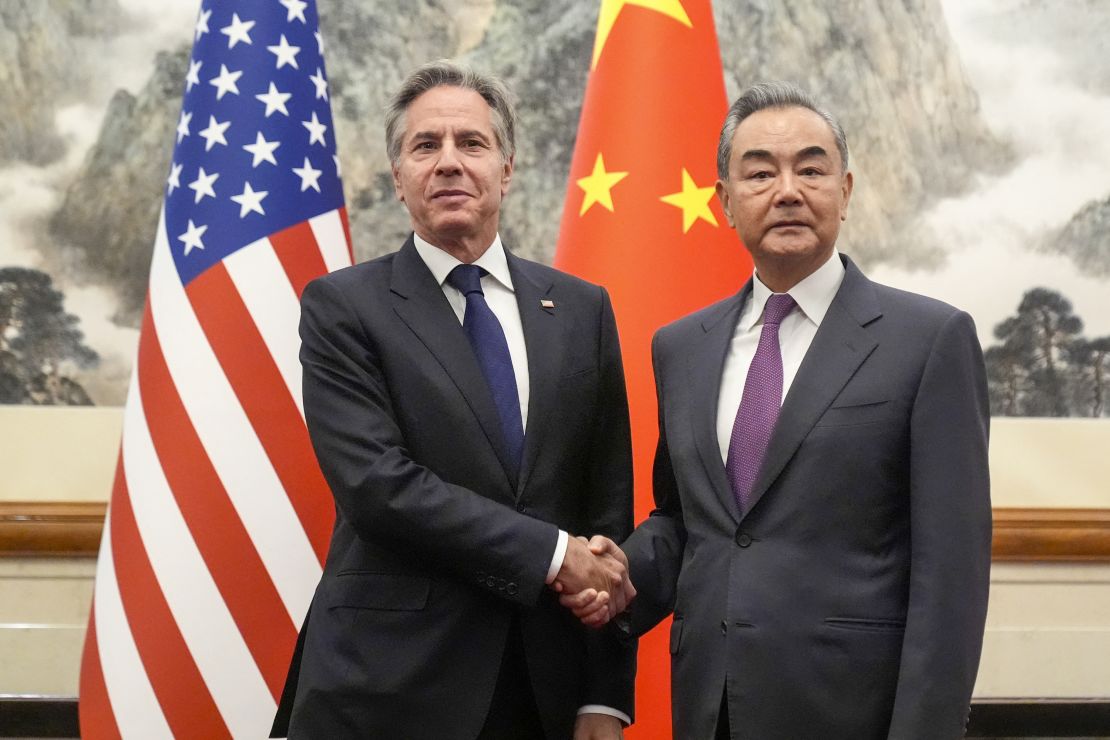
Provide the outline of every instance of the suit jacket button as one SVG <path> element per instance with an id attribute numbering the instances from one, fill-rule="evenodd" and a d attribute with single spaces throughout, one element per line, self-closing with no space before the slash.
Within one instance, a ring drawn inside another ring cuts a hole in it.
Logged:
<path id="1" fill-rule="evenodd" d="M 487 577 L 486 582 L 485 582 L 488 587 L 493 588 L 496 586 L 496 581 L 495 577 L 491 575 Z"/>
<path id="2" fill-rule="evenodd" d="M 752 538 L 746 533 L 738 532 L 735 539 L 736 544 L 743 548 L 748 547 L 752 542 Z"/>
<path id="3" fill-rule="evenodd" d="M 516 510 L 520 513 L 527 513 L 527 508 L 525 505 L 517 503 Z"/>
<path id="4" fill-rule="evenodd" d="M 518 592 L 518 588 L 516 584 L 510 581 L 506 588 L 506 592 L 510 595 L 514 595 Z"/>

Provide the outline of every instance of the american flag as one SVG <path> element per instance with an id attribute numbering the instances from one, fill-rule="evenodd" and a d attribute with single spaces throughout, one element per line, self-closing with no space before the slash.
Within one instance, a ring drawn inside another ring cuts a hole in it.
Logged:
<path id="1" fill-rule="evenodd" d="M 80 723 L 83 738 L 265 737 L 274 714 L 298 631 L 321 573 L 333 518 L 332 499 L 313 455 L 303 416 L 298 348 L 299 295 L 308 280 L 352 262 L 316 8 L 311 0 L 205 0 L 200 10 L 154 252 L 136 362 L 126 405 L 120 453 L 102 541 L 80 680 Z"/>

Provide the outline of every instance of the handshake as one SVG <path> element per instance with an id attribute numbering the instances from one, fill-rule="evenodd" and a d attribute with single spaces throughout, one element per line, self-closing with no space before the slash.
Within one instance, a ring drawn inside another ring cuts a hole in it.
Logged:
<path id="1" fill-rule="evenodd" d="M 571 537 L 568 542 L 567 551 L 561 568 L 551 586 L 560 595 L 559 600 L 561 605 L 569 609 L 586 626 L 600 628 L 626 609 L 636 595 L 636 590 L 631 582 L 628 571 L 628 561 L 622 550 L 610 539 L 601 535 L 596 535 L 588 541 L 585 537 Z"/>

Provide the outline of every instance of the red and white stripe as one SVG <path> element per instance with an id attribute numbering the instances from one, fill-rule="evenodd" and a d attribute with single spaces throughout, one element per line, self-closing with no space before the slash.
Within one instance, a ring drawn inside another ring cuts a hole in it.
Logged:
<path id="1" fill-rule="evenodd" d="M 265 737 L 274 713 L 298 631 L 321 573 L 333 518 L 332 500 L 312 451 L 304 421 L 298 353 L 299 296 L 309 279 L 352 263 L 346 213 L 340 208 L 246 246 L 183 287 L 176 273 L 163 218 L 159 225 L 137 359 L 126 406 L 119 464 L 103 537 L 81 678 L 81 726 L 85 738 Z"/>

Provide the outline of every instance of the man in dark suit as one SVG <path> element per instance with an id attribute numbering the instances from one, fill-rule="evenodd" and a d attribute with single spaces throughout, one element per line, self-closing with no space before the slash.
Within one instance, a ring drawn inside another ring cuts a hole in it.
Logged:
<path id="1" fill-rule="evenodd" d="M 403 83 L 388 112 L 386 133 L 396 192 L 410 213 L 414 232 L 397 253 L 324 276 L 309 285 L 303 295 L 301 328 L 305 415 L 318 458 L 335 497 L 337 518 L 323 577 L 314 597 L 277 726 L 295 691 L 288 731 L 291 738 L 519 739 L 618 738 L 633 712 L 634 646 L 605 631 L 588 630 L 558 604 L 554 587 L 596 595 L 620 610 L 632 594 L 623 566 L 612 557 L 593 555 L 578 534 L 625 538 L 632 529 L 630 436 L 627 403 L 614 317 L 605 290 L 509 253 L 498 236 L 499 210 L 513 173 L 513 111 L 502 83 L 445 61 L 420 67 Z"/>
<path id="2" fill-rule="evenodd" d="M 948 739 L 962 737 L 979 660 L 988 595 L 991 528 L 987 450 L 989 415 L 983 360 L 970 316 L 941 302 L 870 282 L 834 245 L 853 190 L 843 129 L 802 91 L 787 84 L 760 84 L 747 91 L 729 110 L 719 144 L 717 191 L 726 216 L 751 254 L 756 272 L 738 294 L 661 329 L 652 343 L 659 408 L 659 437 L 654 474 L 656 509 L 623 545 L 639 595 L 631 610 L 633 632 L 643 632 L 674 611 L 670 632 L 674 738 Z M 591 622 L 590 601 L 567 596 L 563 601 Z M 598 537 L 594 549 L 618 554 L 614 544 Z"/>

